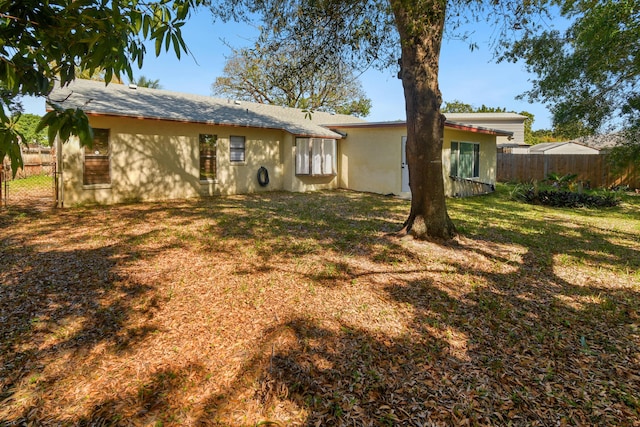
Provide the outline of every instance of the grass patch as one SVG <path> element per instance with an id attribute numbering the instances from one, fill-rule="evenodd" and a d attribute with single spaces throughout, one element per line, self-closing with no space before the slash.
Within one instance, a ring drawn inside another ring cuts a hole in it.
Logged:
<path id="1" fill-rule="evenodd" d="M 7 181 L 7 185 L 10 191 L 20 192 L 21 191 L 37 191 L 46 190 L 52 191 L 53 185 L 53 177 L 50 175 L 34 175 L 29 177 Z"/>
<path id="2" fill-rule="evenodd" d="M 413 422 L 438 425 L 577 425 L 632 426 L 640 420 L 640 275 L 640 197 L 623 195 L 619 207 L 567 209 L 524 204 L 510 199 L 512 187 L 500 185 L 494 195 L 448 200 L 449 212 L 462 234 L 447 244 L 399 240 L 388 233 L 399 230 L 410 208 L 407 200 L 343 191 L 308 194 L 280 193 L 63 210 L 35 214 L 25 221 L 17 210 L 0 211 L 0 424 L 76 425 L 129 423 L 147 425 L 409 425 Z"/>

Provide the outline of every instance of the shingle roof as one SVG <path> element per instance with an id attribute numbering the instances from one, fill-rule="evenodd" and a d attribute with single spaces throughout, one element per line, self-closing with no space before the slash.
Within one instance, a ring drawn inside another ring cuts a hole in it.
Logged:
<path id="1" fill-rule="evenodd" d="M 541 143 L 530 146 L 529 151 L 531 153 L 544 153 L 547 151 L 564 146 L 570 146 L 570 148 L 574 148 L 576 146 L 580 146 L 597 151 L 598 149 L 584 144 L 580 142 L 574 141 L 568 141 L 566 142 L 557 142 Z"/>
<path id="2" fill-rule="evenodd" d="M 372 128 L 395 127 L 406 127 L 406 121 L 397 120 L 395 121 L 369 122 L 364 121 L 356 123 L 339 123 L 328 125 L 327 126 L 333 129 L 358 128 Z M 468 124 L 446 120 L 445 123 L 445 127 L 480 133 L 504 136 L 512 136 L 513 132 Z"/>
<path id="3" fill-rule="evenodd" d="M 600 150 L 612 148 L 621 143 L 624 142 L 624 135 L 620 133 L 611 133 L 609 134 L 595 135 L 591 136 L 578 138 L 573 141 L 587 146 L 593 148 Z"/>
<path id="4" fill-rule="evenodd" d="M 460 121 L 464 122 L 466 121 L 489 120 L 524 119 L 526 119 L 526 116 L 515 113 L 442 113 L 446 116 L 447 120 L 456 121 Z"/>
<path id="5" fill-rule="evenodd" d="M 81 108 L 88 114 L 117 116 L 234 126 L 263 128 L 284 130 L 294 135 L 333 138 L 342 138 L 338 134 L 321 125 L 358 122 L 365 121 L 354 116 L 314 112 L 310 120 L 303 110 L 299 109 L 223 99 L 140 87 L 135 89 L 125 85 L 83 80 L 77 80 L 62 89 L 58 85 L 49 96 L 50 100 L 64 108 Z"/>

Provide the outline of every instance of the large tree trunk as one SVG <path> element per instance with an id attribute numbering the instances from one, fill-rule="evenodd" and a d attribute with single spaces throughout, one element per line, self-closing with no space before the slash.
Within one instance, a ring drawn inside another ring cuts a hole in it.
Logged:
<path id="1" fill-rule="evenodd" d="M 390 0 L 393 10 L 402 45 L 401 74 L 405 96 L 407 120 L 407 141 L 406 145 L 410 187 L 412 195 L 411 211 L 402 231 L 420 239 L 434 238 L 441 239 L 449 239 L 455 235 L 455 228 L 447 213 L 444 189 L 442 155 L 444 125 L 445 119 L 439 110 L 442 100 L 438 82 L 439 58 L 445 20 L 446 0 Z"/>

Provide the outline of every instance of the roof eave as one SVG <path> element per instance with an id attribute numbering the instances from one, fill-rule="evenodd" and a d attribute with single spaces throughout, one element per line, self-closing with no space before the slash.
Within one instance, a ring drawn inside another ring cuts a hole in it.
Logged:
<path id="1" fill-rule="evenodd" d="M 263 126 L 251 124 L 216 122 L 215 120 L 200 121 L 185 119 L 147 116 L 141 115 L 133 115 L 110 113 L 102 113 L 88 110 L 90 111 L 85 111 L 86 116 L 98 117 L 121 118 L 125 118 L 137 120 L 148 120 L 164 122 L 192 124 L 202 124 L 214 126 L 221 126 L 239 128 L 252 128 L 281 131 L 286 132 L 296 137 L 323 138 L 328 138 L 341 139 L 342 135 L 329 129 L 331 135 L 316 133 L 299 133 L 283 127 L 277 127 Z M 47 108 L 47 112 L 53 109 Z"/>
<path id="2" fill-rule="evenodd" d="M 445 127 L 470 132 L 492 135 L 499 136 L 513 137 L 514 133 L 512 132 L 472 125 L 446 120 L 445 123 Z M 380 122 L 358 123 L 325 125 L 330 129 L 334 131 L 337 129 L 360 128 L 382 128 L 401 127 L 406 128 L 406 121 L 396 121 L 392 122 Z"/>

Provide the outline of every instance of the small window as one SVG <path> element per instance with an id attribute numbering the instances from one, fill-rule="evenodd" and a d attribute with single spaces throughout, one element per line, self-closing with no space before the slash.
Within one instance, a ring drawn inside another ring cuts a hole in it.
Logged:
<path id="1" fill-rule="evenodd" d="M 84 146 L 84 153 L 83 185 L 106 184 L 111 184 L 110 171 L 110 158 L 109 129 L 103 129 L 93 128 L 94 135 L 92 147 Z"/>
<path id="2" fill-rule="evenodd" d="M 296 175 L 327 176 L 336 175 L 337 144 L 335 139 L 305 138 L 296 138 Z"/>
<path id="3" fill-rule="evenodd" d="M 217 135 L 205 134 L 199 134 L 200 176 L 200 180 L 216 180 L 217 160 L 216 156 L 217 152 Z"/>
<path id="4" fill-rule="evenodd" d="M 450 174 L 452 177 L 467 178 L 479 178 L 479 171 L 480 145 L 476 143 L 452 142 L 451 145 L 451 169 Z"/>
<path id="5" fill-rule="evenodd" d="M 245 136 L 230 136 L 230 162 L 245 162 Z"/>

